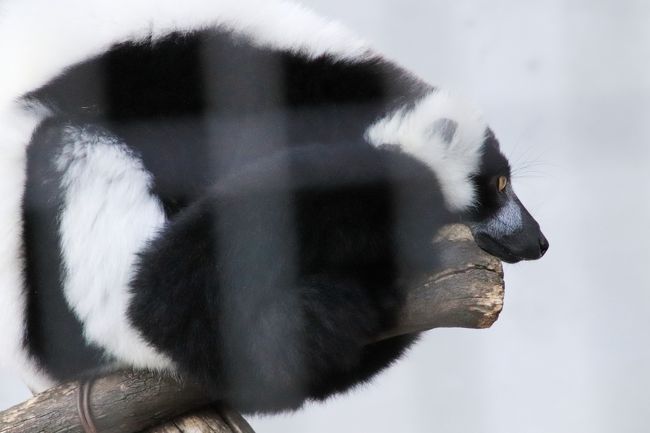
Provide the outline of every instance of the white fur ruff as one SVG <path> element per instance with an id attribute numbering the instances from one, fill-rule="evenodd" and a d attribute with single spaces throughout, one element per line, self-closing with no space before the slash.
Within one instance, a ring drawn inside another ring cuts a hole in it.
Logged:
<path id="1" fill-rule="evenodd" d="M 421 100 L 413 107 L 407 106 L 395 111 L 369 128 L 366 134 L 369 141 L 376 146 L 395 145 L 425 163 L 434 171 L 441 186 L 448 208 L 454 211 L 466 210 L 475 203 L 475 192 L 469 176 L 478 171 L 481 157 L 483 144 L 487 130 L 487 125 L 477 109 L 458 98 L 452 97 L 447 92 L 435 90 Z M 450 141 L 446 140 L 443 133 L 437 133 L 433 125 L 442 120 L 450 120 L 456 123 L 456 129 Z"/>

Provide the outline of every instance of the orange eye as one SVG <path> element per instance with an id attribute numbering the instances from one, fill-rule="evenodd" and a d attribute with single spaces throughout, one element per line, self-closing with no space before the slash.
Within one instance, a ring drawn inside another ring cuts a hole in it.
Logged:
<path id="1" fill-rule="evenodd" d="M 498 179 L 498 190 L 499 192 L 503 192 L 505 189 L 508 183 L 508 181 L 506 177 L 504 176 L 500 176 Z"/>

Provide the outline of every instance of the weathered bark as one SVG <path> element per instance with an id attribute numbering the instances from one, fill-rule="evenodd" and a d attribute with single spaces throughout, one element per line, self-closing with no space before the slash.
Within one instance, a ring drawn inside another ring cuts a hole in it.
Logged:
<path id="1" fill-rule="evenodd" d="M 441 270 L 414 284 L 409 293 L 407 302 L 395 329 L 379 339 L 441 327 L 487 328 L 495 322 L 502 308 L 504 291 L 502 268 L 500 262 L 477 248 L 467 228 L 463 226 L 450 226 L 443 231 L 435 241 L 445 244 Z M 210 407 L 210 402 L 199 389 L 189 384 L 181 384 L 173 379 L 146 372 L 120 372 L 94 380 L 91 391 L 90 410 L 99 433 L 180 433 L 247 433 L 253 431 L 239 415 L 227 409 Z M 65 384 L 45 392 L 24 403 L 0 413 L 0 433 L 83 433 L 77 410 L 79 384 Z"/>
<path id="2" fill-rule="evenodd" d="M 205 409 L 201 411 L 195 412 L 189 415 L 185 415 L 156 427 L 150 429 L 142 433 L 255 433 L 250 426 L 238 413 L 228 410 Z"/>
<path id="3" fill-rule="evenodd" d="M 441 244 L 441 269 L 428 276 L 422 281 L 416 282 L 409 291 L 407 301 L 400 315 L 398 326 L 383 337 L 388 337 L 446 327 L 456 327 L 480 329 L 489 328 L 497 319 L 503 305 L 504 287 L 502 266 L 500 261 L 477 247 L 468 228 L 462 225 L 453 225 L 444 228 L 433 242 Z"/>

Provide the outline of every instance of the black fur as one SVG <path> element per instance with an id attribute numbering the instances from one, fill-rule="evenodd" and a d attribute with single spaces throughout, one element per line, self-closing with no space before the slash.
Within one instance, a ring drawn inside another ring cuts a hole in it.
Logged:
<path id="1" fill-rule="evenodd" d="M 60 149 L 62 126 L 57 120 L 47 120 L 35 132 L 28 151 L 27 179 L 23 207 L 23 221 L 25 269 L 26 281 L 28 289 L 26 343 L 31 353 L 39 363 L 47 367 L 47 371 L 58 380 L 69 380 L 84 372 L 92 371 L 109 360 L 100 348 L 90 346 L 84 341 L 82 326 L 66 302 L 61 283 L 64 278 L 58 222 L 62 206 L 61 174 L 54 168 L 54 157 Z"/>
<path id="2" fill-rule="evenodd" d="M 500 208 L 504 203 L 503 196 L 497 193 L 498 177 L 505 176 L 510 182 L 510 177 L 511 171 L 509 163 L 505 156 L 501 153 L 499 143 L 493 133 L 489 129 L 482 147 L 483 152 L 478 171 L 471 177 L 477 194 L 477 206 L 473 207 L 463 218 L 468 221 L 482 221 L 491 218 Z"/>
<path id="3" fill-rule="evenodd" d="M 362 148 L 309 146 L 275 156 L 217 184 L 211 193 L 182 212 L 141 256 L 140 271 L 133 284 L 135 297 L 130 312 L 133 322 L 153 344 L 171 356 L 185 373 L 207 387 L 214 397 L 245 411 L 272 411 L 299 407 L 306 397 L 322 398 L 366 379 L 384 367 L 412 342 L 413 336 L 369 344 L 392 325 L 403 299 L 403 290 L 409 279 L 436 267 L 436 254 L 430 240 L 447 217 L 431 171 L 405 155 Z"/>

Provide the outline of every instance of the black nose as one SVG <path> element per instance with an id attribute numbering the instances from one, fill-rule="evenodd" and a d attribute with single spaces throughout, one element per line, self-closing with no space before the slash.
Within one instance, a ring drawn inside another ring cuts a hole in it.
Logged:
<path id="1" fill-rule="evenodd" d="M 540 234 L 539 242 L 540 250 L 541 254 L 540 257 L 544 255 L 547 251 L 549 247 L 549 243 L 548 241 L 543 234 Z"/>

